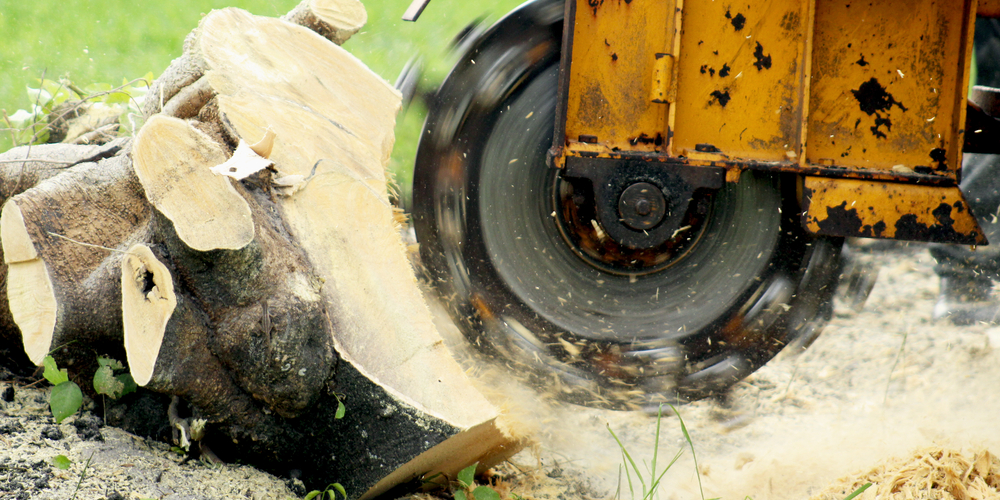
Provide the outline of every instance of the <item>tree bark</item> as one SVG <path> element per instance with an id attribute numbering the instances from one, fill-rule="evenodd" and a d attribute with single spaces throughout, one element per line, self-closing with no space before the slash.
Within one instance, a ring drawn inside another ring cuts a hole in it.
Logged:
<path id="1" fill-rule="evenodd" d="M 472 386 L 436 331 L 411 269 L 387 192 L 385 169 L 391 150 L 400 94 L 336 44 L 358 28 L 343 19 L 358 19 L 354 1 L 307 0 L 286 17 L 319 31 L 321 35 L 285 20 L 257 17 L 235 8 L 211 12 L 185 42 L 184 53 L 154 85 L 146 104 L 147 120 L 133 142 L 61 150 L 36 147 L 28 164 L 0 163 L 4 207 L 0 221 L 11 322 L 0 309 L 0 334 L 9 336 L 14 322 L 35 365 L 55 346 L 70 344 L 78 347 L 54 352 L 57 358 L 84 357 L 83 351 L 122 352 L 137 383 L 152 391 L 182 398 L 187 406 L 180 418 L 208 422 L 205 442 L 222 457 L 236 457 L 278 473 L 300 468 L 314 488 L 341 482 L 352 498 L 369 498 L 426 475 L 442 473 L 449 477 L 475 461 L 483 470 L 516 452 L 525 443 L 516 426 Z M 346 416 L 335 418 L 339 403 L 346 405 Z"/>
<path id="2" fill-rule="evenodd" d="M 121 296 L 118 275 L 122 254 L 132 242 L 146 240 L 150 233 L 149 223 L 151 211 L 125 154 L 98 161 L 77 164 L 7 200 L 0 215 L 0 234 L 8 271 L 8 301 L 13 318 L 20 327 L 27 355 L 37 366 L 51 349 L 75 340 L 81 347 L 104 344 L 120 338 L 116 333 L 121 331 L 121 314 L 107 314 L 120 308 Z"/>
<path id="3" fill-rule="evenodd" d="M 21 202 L 25 210 L 32 214 L 39 201 L 43 206 L 48 202 L 41 199 L 51 196 L 65 196 L 66 209 L 79 208 L 81 203 L 86 204 L 88 195 L 100 196 L 94 186 L 94 180 L 88 178 L 92 172 L 101 177 L 99 163 L 109 165 L 114 172 L 102 177 L 121 175 L 123 158 L 115 159 L 130 142 L 126 139 L 119 139 L 103 145 L 85 146 L 61 144 L 51 144 L 14 148 L 0 155 L 0 202 L 6 202 L 40 184 L 40 189 L 25 195 Z M 37 326 L 25 328 L 26 348 L 11 349 L 10 346 L 22 346 L 22 334 L 14 320 L 8 290 L 13 288 L 25 291 L 24 285 L 30 281 L 38 282 L 44 271 L 39 262 L 29 263 L 31 255 L 8 256 L 0 251 L 6 265 L 0 267 L 0 334 L 0 350 L 9 368 L 24 373 L 38 363 L 51 346 L 51 339 L 56 327 L 54 318 L 44 319 L 34 313 L 25 311 Z M 101 273 L 117 273 L 115 262 L 103 263 L 103 271 L 97 272 L 102 263 L 94 263 L 95 254 L 80 256 L 75 250 L 67 256 L 83 266 L 76 269 L 59 268 L 53 271 L 68 271 L 78 279 L 85 279 L 93 274 L 87 286 L 97 286 Z M 32 226 L 33 235 L 42 239 L 41 256 L 58 253 L 49 246 L 60 246 L 65 240 L 60 241 L 48 232 L 63 236 L 59 221 L 47 221 L 48 229 Z M 75 319 L 76 325 L 59 324 L 59 328 L 90 328 L 85 322 L 115 320 L 83 317 Z M 65 305 L 80 312 L 79 307 L 88 308 L 99 304 L 69 300 Z M 130 218 L 143 217 L 144 204 L 133 207 L 137 210 L 127 216 Z M 115 199 L 120 200 L 122 196 L 129 196 L 129 189 L 125 188 L 110 194 Z M 38 306 L 40 302 L 24 304 L 24 295 L 14 299 L 30 308 Z M 54 290 L 49 294 L 42 293 L 40 301 L 53 300 Z M 96 222 L 115 232 L 122 230 L 100 222 Z M 51 322 L 48 326 L 42 328 L 41 321 Z M 107 201 L 98 201 L 103 208 L 107 206 Z M 56 186 L 64 186 L 66 191 L 60 192 Z M 113 296 L 118 294 L 118 290 L 108 290 Z M 21 238 L 23 244 L 24 238 L 33 238 L 24 233 Z M 34 252 L 34 242 L 28 253 Z M 8 239 L 0 235 L 0 242 Z"/>

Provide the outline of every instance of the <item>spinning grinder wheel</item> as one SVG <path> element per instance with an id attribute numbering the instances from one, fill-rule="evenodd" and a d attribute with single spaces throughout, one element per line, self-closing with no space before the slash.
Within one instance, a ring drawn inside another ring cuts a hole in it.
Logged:
<path id="1" fill-rule="evenodd" d="M 839 262 L 840 240 L 806 236 L 796 219 L 795 178 L 751 171 L 716 190 L 695 190 L 678 227 L 652 244 L 636 245 L 596 222 L 602 208 L 591 183 L 546 166 L 546 153 L 553 141 L 563 1 L 539 0 L 524 4 L 479 37 L 440 87 L 425 124 L 415 166 L 413 215 L 422 261 L 466 337 L 562 400 L 590 406 L 626 409 L 697 399 L 719 393 L 758 368 L 794 339 L 813 339 L 828 318 Z M 638 231 L 660 224 L 672 202 L 668 183 L 626 181 L 615 200 L 623 224 Z"/>

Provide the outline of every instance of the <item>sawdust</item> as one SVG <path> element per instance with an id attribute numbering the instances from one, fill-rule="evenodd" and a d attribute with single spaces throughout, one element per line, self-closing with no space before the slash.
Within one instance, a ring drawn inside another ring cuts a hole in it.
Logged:
<path id="1" fill-rule="evenodd" d="M 490 394 L 536 428 L 539 445 L 534 454 L 528 451 L 514 458 L 517 463 L 539 463 L 542 469 L 561 471 L 543 483 L 549 498 L 582 498 L 569 493 L 576 483 L 587 482 L 591 498 L 630 498 L 622 471 L 622 453 L 607 429 L 613 429 L 638 464 L 649 463 L 656 447 L 660 457 L 683 454 L 664 477 L 659 499 L 686 499 L 703 498 L 798 500 L 815 495 L 843 475 L 874 465 L 880 457 L 905 456 L 928 446 L 955 449 L 1000 449 L 1000 427 L 995 422 L 1000 410 L 1000 399 L 994 396 L 1000 375 L 1000 329 L 986 325 L 958 326 L 930 320 L 938 285 L 931 258 L 923 246 L 916 245 L 874 255 L 882 270 L 867 305 L 860 312 L 839 303 L 830 324 L 810 348 L 800 353 L 786 352 L 735 387 L 724 399 L 701 401 L 679 407 L 695 447 L 700 468 L 698 472 L 676 418 L 664 417 L 658 443 L 655 438 L 655 418 L 635 412 L 616 412 L 575 407 L 543 400 L 499 371 L 477 366 L 471 371 Z M 529 499 L 541 485 L 525 485 L 514 492 Z"/>
<path id="2" fill-rule="evenodd" d="M 683 453 L 664 478 L 659 500 L 687 500 L 703 498 L 770 500 L 841 500 L 864 482 L 875 482 L 859 499 L 995 499 L 1000 465 L 991 453 L 987 470 L 984 450 L 1000 451 L 1000 398 L 996 397 L 1000 368 L 1000 328 L 986 325 L 959 327 L 929 319 L 938 290 L 931 257 L 919 247 L 876 255 L 883 268 L 867 306 L 860 312 L 838 305 L 833 319 L 817 342 L 802 354 L 786 353 L 737 385 L 725 400 L 702 401 L 679 407 L 693 442 L 700 467 L 696 472 L 688 445 L 675 417 L 664 417 L 659 442 L 654 438 L 656 419 L 642 413 L 593 410 L 544 400 L 501 370 L 478 364 L 469 368 L 492 398 L 518 416 L 537 437 L 539 443 L 496 470 L 491 481 L 506 499 L 516 495 L 527 500 L 601 500 L 631 497 L 621 475 L 622 453 L 608 431 L 613 429 L 638 464 L 649 463 L 657 445 L 661 459 Z M 150 497 L 171 499 L 262 498 L 289 499 L 305 494 L 294 483 L 238 464 L 215 467 L 183 460 L 162 443 L 138 439 L 114 428 L 100 428 L 104 441 L 87 440 L 76 432 L 75 418 L 55 427 L 45 405 L 46 392 L 18 387 L 16 401 L 0 403 L 0 479 L 0 498 L 70 498 L 88 458 L 95 452 L 76 498 L 83 500 Z M 438 323 L 461 358 L 470 355 L 453 327 Z M 68 472 L 54 469 L 48 460 L 59 453 L 74 460 Z M 59 440 L 42 437 L 50 425 L 65 435 Z"/>
<path id="3" fill-rule="evenodd" d="M 928 448 L 919 451 L 907 458 L 894 458 L 885 461 L 866 473 L 841 479 L 818 495 L 813 496 L 810 500 L 840 500 L 867 484 L 871 485 L 855 498 L 862 500 L 910 500 L 914 499 L 969 500 L 1000 500 L 1000 460 L 988 451 L 980 451 L 970 457 L 958 451 L 939 448 Z"/>

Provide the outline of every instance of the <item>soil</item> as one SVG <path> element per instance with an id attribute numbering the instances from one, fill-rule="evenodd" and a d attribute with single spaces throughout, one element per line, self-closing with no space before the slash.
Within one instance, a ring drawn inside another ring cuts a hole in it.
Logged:
<path id="1" fill-rule="evenodd" d="M 930 320 L 938 285 L 930 255 L 916 244 L 871 255 L 880 273 L 870 298 L 860 313 L 838 302 L 833 319 L 813 345 L 802 353 L 786 352 L 735 387 L 728 397 L 678 407 L 697 456 L 698 468 L 677 417 L 665 415 L 660 423 L 657 470 L 681 453 L 661 482 L 659 499 L 723 498 L 728 499 L 835 499 L 866 478 L 881 477 L 873 472 L 906 468 L 930 448 L 955 463 L 980 464 L 986 449 L 1000 455 L 1000 397 L 996 396 L 1000 372 L 1000 327 L 977 325 L 962 327 Z M 212 465 L 183 458 L 164 443 L 137 438 L 112 427 L 99 427 L 101 419 L 88 411 L 55 425 L 48 411 L 46 390 L 0 381 L 0 499 L 17 498 L 137 499 L 297 498 L 306 493 L 297 480 L 279 478 L 239 464 Z M 613 430 L 640 468 L 652 461 L 658 419 L 645 414 L 586 409 L 549 402 L 482 365 L 475 372 L 483 388 L 509 410 L 535 426 L 538 444 L 497 469 L 493 479 L 501 492 L 538 500 L 599 499 L 640 497 L 640 485 L 632 474 L 634 494 L 630 494 L 621 451 L 608 430 Z M 442 317 L 439 326 L 460 359 L 471 359 L 453 327 Z M 58 470 L 50 460 L 61 453 L 73 462 L 68 470 Z M 859 498 L 877 498 L 875 485 Z M 8 401 L 6 387 L 14 387 L 13 401 Z M 923 490 L 945 487 L 929 481 Z"/>
<path id="2" fill-rule="evenodd" d="M 103 419 L 86 410 L 55 425 L 49 409 L 47 390 L 14 386 L 13 402 L 0 400 L 0 499 L 103 499 L 108 500 L 146 498 L 179 500 L 208 499 L 251 499 L 256 500 L 297 498 L 294 482 L 277 478 L 248 466 L 235 464 L 215 465 L 188 460 L 165 443 L 139 438 L 116 428 L 103 426 Z M 52 458 L 62 454 L 70 460 L 69 469 L 61 470 L 53 465 Z M 0 388 L 12 386 L 0 383 Z"/>
<path id="3" fill-rule="evenodd" d="M 864 475 L 884 459 L 913 456 L 914 451 L 936 445 L 972 457 L 982 449 L 1000 453 L 1000 397 L 996 397 L 1000 373 L 1000 328 L 983 324 L 961 327 L 930 318 L 938 293 L 938 279 L 933 271 L 934 260 L 923 245 L 913 244 L 869 254 L 879 279 L 860 313 L 837 300 L 834 316 L 820 337 L 806 351 L 787 351 L 736 386 L 724 400 L 705 400 L 679 407 L 697 456 L 699 474 L 677 418 L 665 415 L 660 425 L 658 469 L 680 451 L 682 455 L 664 476 L 659 499 L 804 499 L 818 494 L 841 477 Z M 526 413 L 538 426 L 539 458 L 514 457 L 523 468 L 540 467 L 584 485 L 584 498 L 611 498 L 620 489 L 620 498 L 631 498 L 621 452 L 608 429 L 614 430 L 641 469 L 651 464 L 656 435 L 656 418 L 637 413 L 625 413 L 540 404 L 531 392 L 503 387 L 513 411 Z M 543 491 L 537 498 L 565 499 L 581 497 L 542 481 Z M 501 387 L 504 379 L 484 371 L 485 387 Z M 633 474 L 636 499 L 641 488 Z"/>

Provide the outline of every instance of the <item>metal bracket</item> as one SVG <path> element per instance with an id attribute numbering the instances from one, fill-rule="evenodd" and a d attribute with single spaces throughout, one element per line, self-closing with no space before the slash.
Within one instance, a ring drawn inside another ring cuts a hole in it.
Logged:
<path id="1" fill-rule="evenodd" d="M 672 237 L 686 214 L 695 191 L 701 189 L 717 190 L 725 184 L 725 169 L 720 167 L 695 166 L 630 159 L 587 158 L 567 157 L 566 168 L 562 175 L 571 178 L 583 178 L 591 181 L 593 188 L 598 221 L 610 237 L 621 244 L 635 249 L 656 247 Z M 644 197 L 633 192 L 654 185 L 660 192 Z M 650 219 L 650 214 L 659 214 L 654 221 Z"/>

